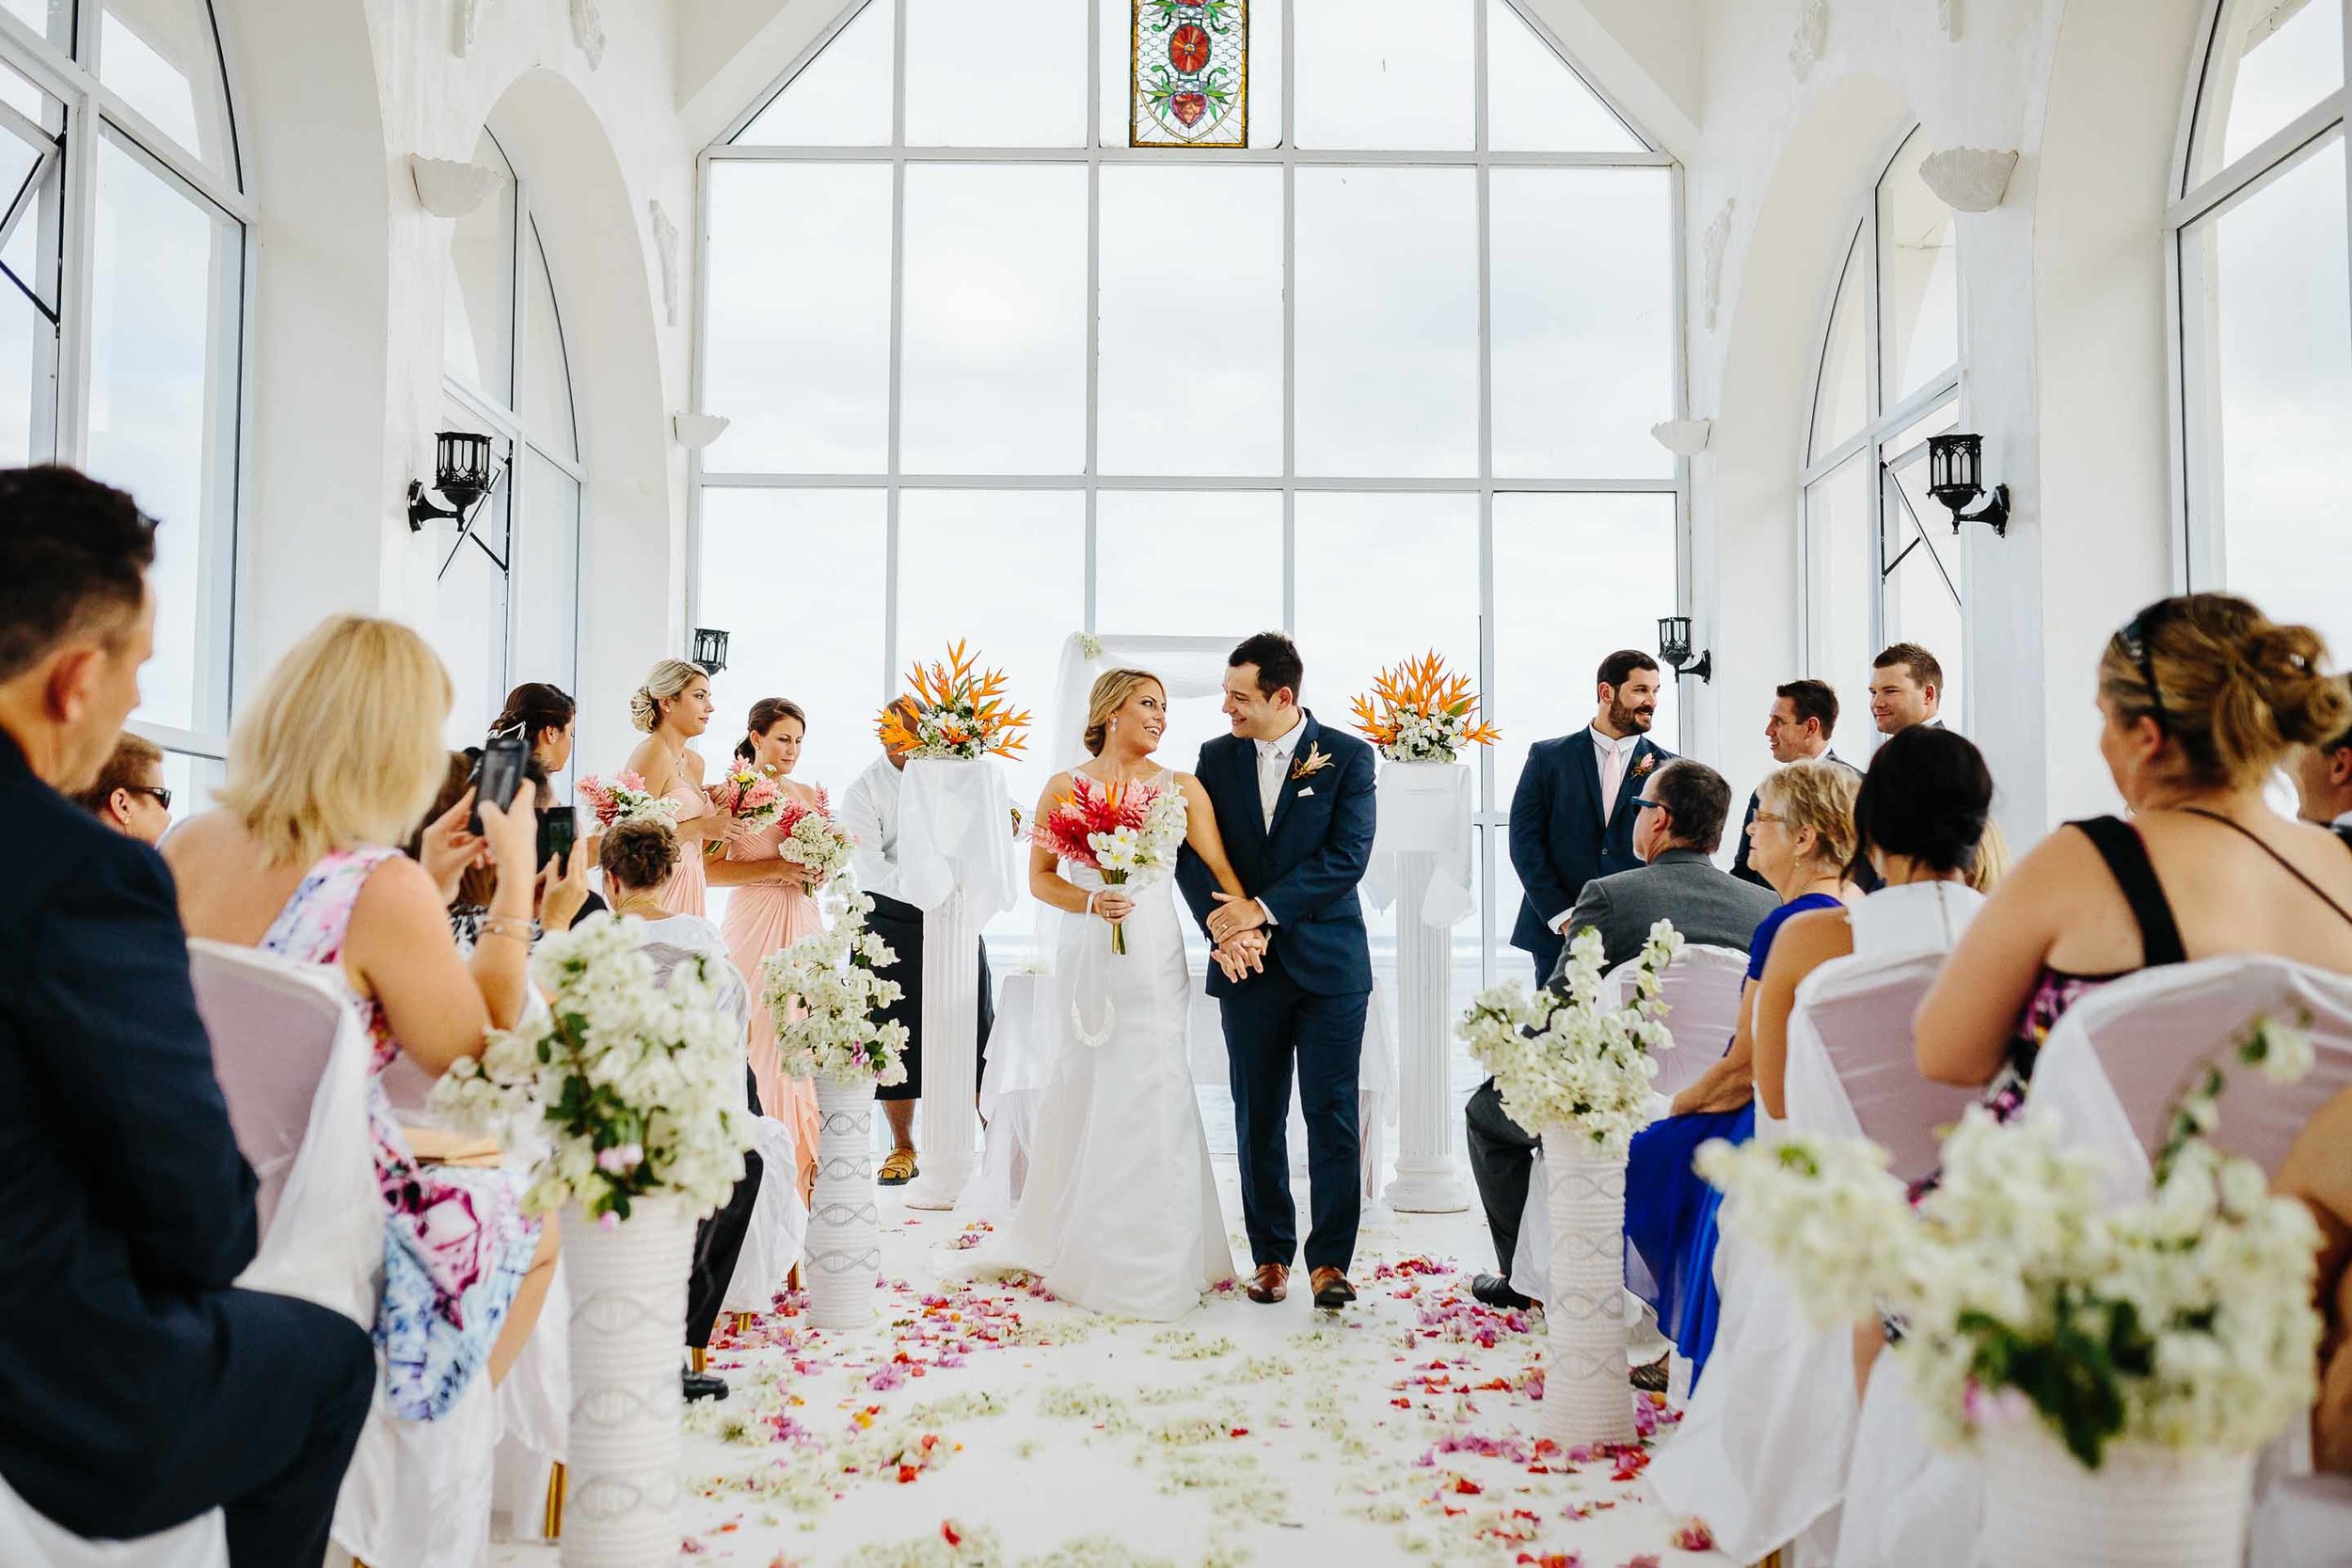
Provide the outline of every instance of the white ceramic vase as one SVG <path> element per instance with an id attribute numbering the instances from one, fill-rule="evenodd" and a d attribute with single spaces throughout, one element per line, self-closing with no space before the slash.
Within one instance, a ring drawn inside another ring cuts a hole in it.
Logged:
<path id="1" fill-rule="evenodd" d="M 1982 1458 L 1988 1495 L 1981 1560 L 2007 1568 L 2072 1568 L 2090 1562 L 2112 1568 L 2234 1568 L 2242 1561 L 2255 1456 L 2207 1449 L 2173 1450 L 2137 1445 L 2110 1444 L 2097 1471 L 2087 1469 L 2037 1422 L 1987 1439 Z"/>
<path id="2" fill-rule="evenodd" d="M 820 1119 L 817 1177 L 809 1212 L 803 1257 L 811 1323 L 821 1328 L 861 1328 L 871 1322 L 881 1266 L 881 1247 L 872 1147 L 874 1091 L 870 1080 L 844 1083 L 821 1075 L 815 1082 Z"/>
<path id="3" fill-rule="evenodd" d="M 567 1431 L 568 1492 L 561 1546 L 564 1568 L 639 1568 L 675 1560 L 680 1544 L 681 1362 L 688 1285 L 696 1224 L 675 1197 L 635 1201 L 630 1219 L 608 1230 L 575 1204 L 563 1211 L 564 1266 L 570 1298 L 569 1344 L 571 1402 Z"/>
<path id="4" fill-rule="evenodd" d="M 1544 1166 L 1550 1234 L 1546 1311 L 1548 1344 L 1542 1418 L 1543 1434 L 1563 1446 L 1632 1442 L 1636 1436 L 1632 1392 L 1629 1381 L 1623 1237 L 1627 1161 L 1589 1154 L 1590 1138 L 1578 1128 L 1550 1127 L 1544 1133 Z"/>

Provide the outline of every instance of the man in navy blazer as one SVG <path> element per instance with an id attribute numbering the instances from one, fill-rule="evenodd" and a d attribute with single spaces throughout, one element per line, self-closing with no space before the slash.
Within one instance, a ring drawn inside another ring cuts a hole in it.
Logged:
<path id="1" fill-rule="evenodd" d="M 1204 745 L 1195 770 L 1212 802 L 1226 851 L 1248 896 L 1237 900 L 1218 891 L 1206 867 L 1187 850 L 1179 858 L 1178 883 L 1217 950 L 1209 992 L 1220 1001 L 1235 1115 L 1244 1215 L 1255 1269 L 1248 1292 L 1259 1303 L 1280 1302 L 1298 1246 L 1289 1178 L 1287 1126 L 1294 1065 L 1308 1137 L 1311 1224 L 1303 1250 L 1316 1306 L 1334 1309 L 1356 1297 L 1347 1278 L 1360 1211 L 1359 1058 L 1372 984 L 1369 946 L 1357 890 L 1368 864 L 1375 825 L 1375 772 L 1372 750 L 1359 739 L 1322 726 L 1297 701 L 1304 668 L 1295 645 L 1281 633 L 1261 633 L 1236 647 L 1229 661 L 1224 707 L 1233 733 Z"/>
<path id="2" fill-rule="evenodd" d="M 1514 795 L 1509 816 L 1509 856 L 1525 893 L 1511 943 L 1532 957 L 1538 986 L 1549 980 L 1565 944 L 1564 932 L 1585 881 L 1642 865 L 1633 848 L 1635 800 L 1644 777 L 1674 755 L 1647 739 L 1661 690 L 1660 666 L 1648 653 L 1628 649 L 1608 655 L 1597 672 L 1597 711 L 1589 728 L 1532 746 Z"/>
<path id="3" fill-rule="evenodd" d="M 88 786 L 138 699 L 138 668 L 151 651 L 155 608 L 144 578 L 154 553 L 151 528 L 128 497 L 62 468 L 0 471 L 0 818 L 11 823 L 10 896 L 0 904 L 0 1476 L 31 1507 L 86 1539 L 137 1539 L 221 1508 L 235 1568 L 314 1568 L 324 1556 L 335 1498 L 369 1407 L 375 1368 L 367 1332 L 332 1309 L 231 1286 L 256 1252 L 255 1177 L 237 1148 L 195 1003 L 173 880 L 156 851 L 101 824 L 59 793 Z"/>

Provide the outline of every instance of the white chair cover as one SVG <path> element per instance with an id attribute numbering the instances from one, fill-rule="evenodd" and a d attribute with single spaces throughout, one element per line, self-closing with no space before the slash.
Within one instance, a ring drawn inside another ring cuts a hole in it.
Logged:
<path id="1" fill-rule="evenodd" d="M 376 1191 L 367 1104 L 372 1042 L 342 984 L 319 967 L 204 940 L 189 942 L 191 975 L 197 1005 L 213 1042 L 215 1064 L 239 1146 L 261 1180 L 257 1203 L 262 1233 L 257 1255 L 238 1284 L 310 1300 L 370 1326 L 381 1286 L 384 1214 Z"/>
<path id="2" fill-rule="evenodd" d="M 809 1213 L 799 1189 L 796 1141 L 789 1126 L 763 1115 L 755 1119 L 755 1146 L 763 1164 L 762 1179 L 738 1264 L 722 1302 L 723 1310 L 763 1314 L 773 1310 L 775 1295 L 785 1288 L 790 1270 L 801 1259 Z"/>
<path id="3" fill-rule="evenodd" d="M 133 1541 L 87 1541 L 70 1533 L 34 1510 L 0 1478 L 0 1562 L 11 1568 L 230 1568 L 223 1515 L 215 1509 L 166 1531 Z"/>
<path id="4" fill-rule="evenodd" d="M 2282 1480 L 2260 1496 L 2252 1516 L 2248 1568 L 2352 1568 L 2352 1476 L 2306 1474 Z"/>
<path id="5" fill-rule="evenodd" d="M 1800 986 L 1791 1021 L 1784 1082 L 1785 1105 L 1791 1122 L 1827 1136 L 1865 1135 L 1891 1151 L 1895 1174 L 1913 1181 L 1936 1168 L 1942 1134 L 1978 1097 L 1978 1091 L 1931 1083 L 1917 1071 L 1912 1020 L 1944 961 L 1940 953 L 1920 953 L 1890 958 L 1849 958 L 1825 963 Z"/>
<path id="6" fill-rule="evenodd" d="M 1657 1057 L 1661 1069 L 1651 1087 L 1664 1101 L 1693 1082 L 1724 1055 L 1735 1032 L 1749 955 L 1731 948 L 1696 944 L 1686 947 L 1661 977 L 1661 992 L 1670 1008 L 1663 1020 L 1675 1044 Z M 1542 1150 L 1536 1149 L 1510 1274 L 1514 1290 L 1542 1300 L 1548 1288 L 1549 1227 Z M 1603 978 L 1604 996 L 1613 1002 L 1622 1000 L 1635 969 L 1630 959 L 1611 969 Z M 1639 1270 L 1638 1259 L 1629 1250 L 1628 1268 Z"/>
<path id="7" fill-rule="evenodd" d="M 492 1495 L 493 1512 L 507 1515 L 509 1538 L 523 1541 L 544 1540 L 545 1507 L 551 1467 L 565 1459 L 569 1404 L 568 1289 L 563 1258 L 559 1252 L 544 1307 L 534 1328 L 504 1382 L 496 1387 L 494 1397 L 497 1428 Z"/>

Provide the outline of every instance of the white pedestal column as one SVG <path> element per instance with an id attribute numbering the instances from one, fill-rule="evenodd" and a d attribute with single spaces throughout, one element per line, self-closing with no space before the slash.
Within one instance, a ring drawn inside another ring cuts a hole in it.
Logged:
<path id="1" fill-rule="evenodd" d="M 904 1188 L 904 1200 L 911 1208 L 951 1211 L 977 1164 L 977 932 L 965 894 L 960 889 L 925 915 L 922 1033 L 923 1094 L 918 1155 L 919 1175 Z"/>
<path id="2" fill-rule="evenodd" d="M 1451 928 L 1431 925 L 1422 918 L 1438 859 L 1434 850 L 1406 850 L 1397 854 L 1397 953 L 1398 958 L 1399 1145 L 1394 1178 L 1384 1195 L 1391 1209 L 1415 1212 L 1452 1212 L 1467 1209 L 1470 1196 L 1453 1158 L 1453 1131 L 1448 1079 L 1448 1005 Z"/>

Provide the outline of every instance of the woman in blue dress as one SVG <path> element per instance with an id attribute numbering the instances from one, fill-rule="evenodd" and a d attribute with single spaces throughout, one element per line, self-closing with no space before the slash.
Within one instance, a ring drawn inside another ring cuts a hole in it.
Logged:
<path id="1" fill-rule="evenodd" d="M 1720 1195 L 1692 1171 L 1695 1148 L 1713 1137 L 1744 1143 L 1755 1132 L 1753 1003 L 1775 934 L 1785 921 L 1805 911 L 1836 907 L 1858 894 L 1845 879 L 1854 843 L 1852 811 L 1857 784 L 1853 770 L 1827 759 L 1791 764 L 1764 782 L 1757 814 L 1749 826 L 1752 867 L 1768 879 L 1785 901 L 1759 924 L 1752 939 L 1737 1028 L 1722 1058 L 1674 1099 L 1671 1114 L 1634 1137 L 1629 1158 L 1626 1224 L 1629 1286 L 1652 1307 L 1663 1331 L 1692 1366 L 1694 1389 L 1713 1341 L 1719 1307 L 1713 1272 Z"/>

